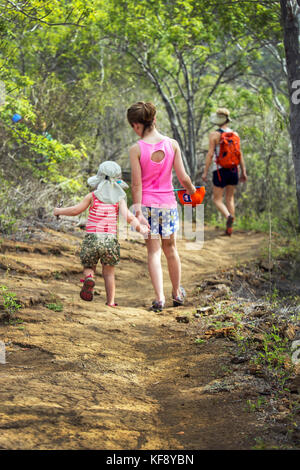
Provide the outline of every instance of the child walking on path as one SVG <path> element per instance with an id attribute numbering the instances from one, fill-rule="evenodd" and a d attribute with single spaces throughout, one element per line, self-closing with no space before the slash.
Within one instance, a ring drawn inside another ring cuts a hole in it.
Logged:
<path id="1" fill-rule="evenodd" d="M 115 307 L 115 279 L 114 266 L 120 263 L 120 246 L 117 237 L 118 216 L 120 212 L 127 222 L 139 232 L 144 235 L 148 233 L 148 226 L 140 223 L 137 219 L 128 209 L 125 200 L 126 194 L 123 189 L 129 187 L 124 181 L 120 180 L 121 174 L 121 168 L 116 162 L 110 161 L 106 161 L 99 166 L 97 175 L 88 179 L 88 184 L 96 190 L 87 194 L 81 202 L 75 206 L 63 208 L 54 208 L 54 216 L 66 215 L 67 216 L 75 216 L 83 212 L 89 207 L 89 213 L 86 228 L 86 234 L 81 247 L 80 256 L 81 262 L 84 268 L 82 281 L 83 285 L 79 296 L 84 300 L 89 301 L 93 300 L 93 291 L 95 284 L 94 278 L 98 261 L 102 263 L 102 274 L 104 279 L 106 292 L 106 305 Z"/>
<path id="2" fill-rule="evenodd" d="M 185 171 L 178 142 L 159 133 L 156 128 L 156 107 L 151 103 L 138 102 L 132 105 L 127 111 L 127 118 L 134 131 L 141 139 L 131 147 L 129 152 L 131 165 L 132 191 L 133 202 L 136 216 L 141 223 L 148 223 L 150 228 L 150 234 L 145 238 L 148 256 L 148 268 L 155 294 L 155 299 L 152 304 L 151 310 L 160 311 L 164 308 L 165 300 L 163 285 L 163 276 L 161 264 L 161 247 L 166 257 L 169 274 L 172 285 L 172 298 L 174 307 L 183 304 L 185 293 L 181 285 L 181 265 L 176 246 L 176 233 L 179 219 L 176 200 L 172 183 L 172 173 L 173 167 L 180 182 L 190 195 L 194 194 L 196 189 Z"/>

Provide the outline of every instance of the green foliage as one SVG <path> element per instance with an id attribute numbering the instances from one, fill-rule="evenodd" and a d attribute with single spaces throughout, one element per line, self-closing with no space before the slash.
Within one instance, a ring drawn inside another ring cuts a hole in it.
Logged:
<path id="1" fill-rule="evenodd" d="M 241 25 L 256 25 L 257 19 L 263 17 L 262 23 L 267 18 L 274 23 L 272 14 L 265 6 L 259 9 L 252 24 L 243 8 L 230 8 L 230 19 L 224 15 L 224 8 L 215 3 L 204 1 L 175 0 L 171 2 L 162 0 L 156 2 L 140 1 L 121 2 L 117 0 L 107 2 L 97 1 L 99 15 L 95 17 L 100 28 L 108 37 L 109 43 L 118 48 L 123 58 L 125 53 L 152 84 L 162 99 L 168 114 L 173 135 L 181 146 L 185 166 L 191 175 L 195 177 L 196 160 L 194 147 L 201 145 L 202 138 L 201 131 L 203 127 L 211 127 L 207 119 L 212 109 L 216 107 L 220 96 L 222 101 L 227 92 L 228 84 L 233 85 L 236 79 L 251 71 L 251 62 L 259 58 L 260 43 L 242 29 Z M 268 35 L 277 33 L 274 29 L 271 33 L 269 28 Z"/>
<path id="2" fill-rule="evenodd" d="M 17 302 L 16 298 L 16 294 L 9 291 L 6 285 L 0 285 L 0 294 L 2 298 L 3 305 L 4 311 L 6 314 L 7 319 L 10 321 L 15 319 L 16 312 L 21 308 L 21 305 Z"/>
<path id="3" fill-rule="evenodd" d="M 300 253 L 299 236 L 297 235 L 293 237 L 287 237 L 286 235 L 276 234 L 273 238 L 272 247 L 271 245 L 272 253 L 272 258 L 277 259 L 288 258 L 300 262 Z"/>
<path id="4" fill-rule="evenodd" d="M 22 148 L 22 154 L 20 155 L 16 164 L 18 169 L 31 171 L 36 178 L 42 178 L 46 181 L 59 183 L 66 182 L 70 169 L 76 170 L 76 166 L 86 155 L 83 149 L 77 150 L 72 144 L 62 144 L 55 139 L 49 140 L 43 135 L 39 133 L 35 126 L 37 117 L 33 110 L 32 106 L 24 96 L 18 100 L 18 107 L 13 109 L 19 92 L 8 98 L 2 113 L 2 118 L 1 125 L 6 135 L 14 144 Z M 11 117 L 17 111 L 23 118 L 21 122 L 14 124 L 11 123 Z"/>
<path id="5" fill-rule="evenodd" d="M 259 397 L 256 402 L 254 402 L 251 400 L 247 400 L 247 408 L 249 412 L 253 412 L 257 411 L 263 407 L 266 403 L 267 402 L 265 398 L 263 397 Z"/>
<path id="6" fill-rule="evenodd" d="M 200 338 L 197 338 L 194 340 L 195 344 L 204 344 L 206 341 L 205 340 Z"/>
<path id="7" fill-rule="evenodd" d="M 0 232 L 4 233 L 5 234 L 10 234 L 14 232 L 16 228 L 17 219 L 16 221 L 16 219 L 12 217 L 13 218 L 6 217 L 8 216 L 4 214 L 0 214 Z"/>
<path id="8" fill-rule="evenodd" d="M 270 370 L 278 370 L 282 369 L 286 361 L 287 357 L 289 353 L 288 344 L 289 342 L 287 338 L 283 338 L 279 335 L 279 331 L 277 327 L 273 324 L 271 333 L 266 333 L 264 336 L 263 347 L 263 351 L 259 353 L 255 363 L 261 364 L 260 363 L 267 365 Z"/>
<path id="9" fill-rule="evenodd" d="M 212 128 L 208 117 L 217 106 L 225 106 L 231 109 L 235 129 L 240 133 L 249 177 L 247 184 L 238 186 L 236 228 L 268 230 L 271 218 L 273 230 L 295 232 L 297 223 L 294 173 L 286 118 L 279 111 L 276 102 L 280 102 L 283 110 L 289 110 L 285 79 L 278 64 L 284 53 L 281 39 L 280 10 L 279 2 L 228 2 L 225 9 L 222 2 L 203 0 L 95 0 L 80 0 L 45 2 L 23 0 L 16 4 L 9 2 L 0 19 L 0 78 L 6 86 L 6 102 L 0 109 L 1 166 L 0 229 L 3 233 L 13 232 L 21 218 L 35 213 L 46 199 L 50 211 L 58 199 L 80 198 L 87 192 L 87 176 L 95 173 L 100 162 L 109 159 L 117 160 L 123 168 L 129 170 L 128 149 L 136 137 L 129 128 L 125 118 L 126 109 L 134 100 L 151 100 L 158 105 L 158 126 L 162 132 L 178 138 L 184 157 L 188 161 L 196 183 L 203 184 L 200 178 L 207 148 L 207 136 Z M 210 198 L 211 190 L 208 186 L 205 200 L 206 220 L 214 216 L 216 210 Z M 24 118 L 15 125 L 11 119 L 16 111 Z M 46 195 L 37 201 L 37 194 Z M 195 146 L 194 161 L 191 155 Z"/>
<path id="10" fill-rule="evenodd" d="M 57 303 L 52 303 L 46 304 L 46 306 L 47 308 L 56 312 L 61 312 L 63 309 L 63 304 L 59 302 L 55 302 Z"/>

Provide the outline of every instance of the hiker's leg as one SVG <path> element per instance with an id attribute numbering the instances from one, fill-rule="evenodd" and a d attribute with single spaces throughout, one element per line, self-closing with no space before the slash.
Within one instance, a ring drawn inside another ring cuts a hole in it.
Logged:
<path id="1" fill-rule="evenodd" d="M 227 187 L 226 185 L 225 196 L 225 200 L 226 206 L 229 212 L 232 217 L 235 217 L 235 210 L 234 195 L 236 187 L 237 186 L 229 185 Z"/>
<path id="2" fill-rule="evenodd" d="M 86 268 L 84 268 L 83 273 L 83 277 L 85 278 L 89 276 L 94 277 L 96 270 L 96 264 L 95 266 Z"/>
<path id="3" fill-rule="evenodd" d="M 218 187 L 214 185 L 213 186 L 213 201 L 217 208 L 224 216 L 226 219 L 230 214 L 230 213 L 227 208 L 223 201 L 224 188 Z"/>
<path id="4" fill-rule="evenodd" d="M 148 268 L 151 280 L 155 293 L 156 298 L 155 300 L 164 302 L 165 300 L 163 289 L 163 276 L 161 264 L 161 246 L 159 238 L 153 238 L 152 239 L 150 235 L 146 240 L 146 244 L 148 256 Z"/>
<path id="5" fill-rule="evenodd" d="M 114 266 L 106 265 L 102 265 L 102 274 L 104 279 L 106 294 L 106 301 L 108 305 L 114 305 L 115 301 L 115 271 Z"/>
<path id="6" fill-rule="evenodd" d="M 91 276 L 94 277 L 96 271 L 96 267 L 99 260 L 97 249 L 97 240 L 95 234 L 91 233 L 86 234 L 81 246 L 80 255 L 80 259 L 83 266 L 83 277 Z"/>
<path id="7" fill-rule="evenodd" d="M 172 293 L 174 297 L 180 296 L 181 294 L 180 290 L 181 274 L 181 265 L 180 258 L 177 251 L 176 244 L 176 237 L 174 233 L 168 238 L 162 238 L 162 248 L 167 260 L 169 274 L 172 285 Z"/>

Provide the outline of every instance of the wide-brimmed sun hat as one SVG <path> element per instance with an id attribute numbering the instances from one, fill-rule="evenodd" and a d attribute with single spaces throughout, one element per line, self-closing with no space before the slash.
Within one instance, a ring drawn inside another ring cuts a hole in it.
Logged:
<path id="1" fill-rule="evenodd" d="M 121 179 L 121 168 L 116 162 L 112 161 L 107 161 L 102 163 L 101 163 L 98 169 L 97 175 L 93 176 L 88 179 L 88 183 L 92 188 L 97 188 L 94 192 L 95 196 L 102 202 L 108 204 L 114 204 L 118 203 L 121 199 L 126 198 L 126 194 L 124 190 L 129 187 L 126 182 Z"/>
<path id="2" fill-rule="evenodd" d="M 227 121 L 231 121 L 230 116 L 230 111 L 226 108 L 219 108 L 212 116 L 211 114 L 210 120 L 213 124 L 222 125 L 226 123 Z"/>

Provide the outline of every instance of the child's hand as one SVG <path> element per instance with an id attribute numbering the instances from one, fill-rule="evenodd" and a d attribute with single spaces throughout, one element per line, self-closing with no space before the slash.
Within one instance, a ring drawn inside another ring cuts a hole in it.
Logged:
<path id="1" fill-rule="evenodd" d="M 150 226 L 146 218 L 145 218 L 143 214 L 139 214 L 138 216 L 137 214 L 137 218 L 140 223 L 140 224 L 145 225 L 150 228 Z"/>
<path id="2" fill-rule="evenodd" d="M 150 230 L 149 226 L 148 226 L 144 224 L 140 224 L 139 229 L 138 231 L 143 235 L 147 235 L 150 231 Z"/>

